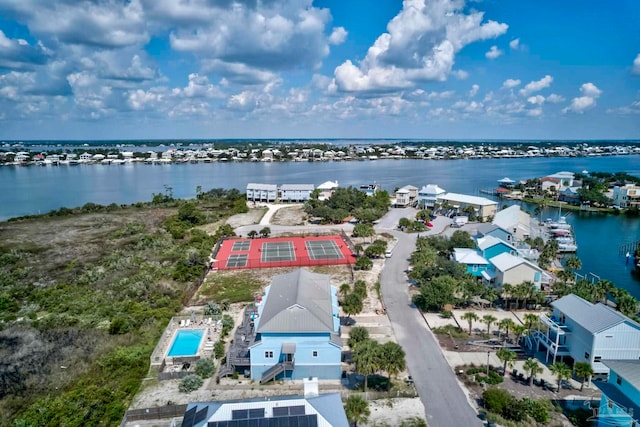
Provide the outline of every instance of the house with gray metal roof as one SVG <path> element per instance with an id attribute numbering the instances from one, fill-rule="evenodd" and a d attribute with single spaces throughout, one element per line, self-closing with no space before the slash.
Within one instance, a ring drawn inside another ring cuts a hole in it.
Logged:
<path id="1" fill-rule="evenodd" d="M 640 360 L 640 325 L 623 314 L 602 303 L 593 304 L 573 294 L 569 294 L 552 303 L 553 311 L 551 315 L 541 314 L 539 318 L 539 326 L 528 339 L 528 345 L 537 351 L 545 351 L 547 360 L 555 362 L 558 358 L 563 359 L 570 358 L 576 362 L 581 361 L 590 363 L 594 371 L 594 378 L 602 378 L 606 379 L 609 373 L 609 367 L 602 361 L 607 360 Z"/>
<path id="2" fill-rule="evenodd" d="M 603 362 L 610 370 L 609 380 L 607 382 L 599 381 L 593 382 L 602 392 L 599 409 L 595 420 L 598 426 L 636 426 L 640 425 L 640 360 L 603 360 Z"/>
<path id="3" fill-rule="evenodd" d="M 282 184 L 279 188 L 279 195 L 280 201 L 285 203 L 290 202 L 305 202 L 311 199 L 311 194 L 314 190 L 314 184 Z"/>
<path id="4" fill-rule="evenodd" d="M 300 379 L 313 376 L 322 379 L 339 379 L 341 374 L 341 356 L 342 342 L 340 336 L 340 325 L 337 290 L 331 283 L 329 276 L 311 272 L 305 269 L 298 269 L 290 273 L 274 276 L 271 283 L 265 290 L 265 294 L 258 304 L 257 315 L 254 320 L 255 335 L 254 342 L 250 347 L 250 378 L 264 382 L 280 378 Z"/>
<path id="5" fill-rule="evenodd" d="M 277 198 L 278 194 L 278 189 L 277 185 L 273 184 L 255 183 L 248 183 L 246 187 L 246 195 L 247 201 L 260 202 L 275 202 Z"/>

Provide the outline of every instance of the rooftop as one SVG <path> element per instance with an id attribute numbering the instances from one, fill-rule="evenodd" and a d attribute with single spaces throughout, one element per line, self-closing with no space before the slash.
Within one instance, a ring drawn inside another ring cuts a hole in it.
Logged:
<path id="1" fill-rule="evenodd" d="M 593 304 L 573 294 L 569 294 L 553 302 L 552 306 L 557 309 L 580 325 L 588 331 L 592 333 L 597 333 L 608 329 L 626 321 L 634 325 L 640 330 L 640 326 L 621 313 L 601 303 Z"/>
<path id="2" fill-rule="evenodd" d="M 470 205 L 489 206 L 493 205 L 497 205 L 497 202 L 483 197 L 473 196 L 463 194 L 455 193 L 447 193 L 438 197 L 449 201 L 461 203 L 465 203 Z"/>
<path id="3" fill-rule="evenodd" d="M 270 332 L 334 332 L 334 325 L 330 276 L 322 274 L 314 273 L 302 268 L 289 273 L 274 276 L 271 285 L 267 287 L 263 310 L 258 320 L 257 333 Z"/>

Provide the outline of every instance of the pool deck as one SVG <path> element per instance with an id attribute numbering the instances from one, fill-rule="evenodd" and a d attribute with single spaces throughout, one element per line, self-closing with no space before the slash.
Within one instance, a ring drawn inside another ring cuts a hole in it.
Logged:
<path id="1" fill-rule="evenodd" d="M 195 358 L 193 357 L 204 358 L 212 357 L 214 343 L 220 338 L 221 324 L 220 319 L 216 322 L 212 316 L 195 315 L 195 321 L 190 320 L 194 317 L 188 314 L 183 316 L 176 316 L 172 318 L 163 335 L 156 347 L 152 356 L 152 365 L 161 366 L 164 359 L 165 363 L 165 372 L 176 372 L 175 367 L 178 363 L 174 364 L 174 359 Z M 178 331 L 184 330 L 203 330 L 203 337 L 195 354 L 190 356 L 168 356 L 168 353 L 174 341 Z"/>

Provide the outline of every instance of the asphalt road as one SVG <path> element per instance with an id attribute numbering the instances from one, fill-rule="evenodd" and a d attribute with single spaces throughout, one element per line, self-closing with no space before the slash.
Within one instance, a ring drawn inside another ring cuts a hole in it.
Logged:
<path id="1" fill-rule="evenodd" d="M 483 426 L 475 410 L 470 403 L 455 375 L 442 354 L 434 336 L 419 312 L 412 304 L 409 298 L 406 271 L 409 264 L 408 260 L 415 247 L 416 236 L 392 230 L 401 216 L 411 217 L 413 214 L 403 209 L 394 209 L 376 226 L 377 230 L 391 233 L 399 240 L 391 258 L 387 259 L 381 275 L 381 289 L 387 312 L 398 342 L 405 350 L 407 364 L 425 409 L 427 421 L 430 427 L 471 426 Z M 439 217 L 433 221 L 434 227 L 428 234 L 440 233 L 450 222 L 449 218 Z"/>

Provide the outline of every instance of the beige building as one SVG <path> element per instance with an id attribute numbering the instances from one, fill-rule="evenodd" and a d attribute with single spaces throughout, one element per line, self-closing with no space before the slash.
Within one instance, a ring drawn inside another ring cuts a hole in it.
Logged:
<path id="1" fill-rule="evenodd" d="M 513 237 L 515 241 L 521 241 L 530 236 L 530 225 L 531 219 L 529 214 L 521 209 L 519 205 L 513 205 L 496 213 L 492 222 L 494 224 L 509 232 Z"/>
<path id="2" fill-rule="evenodd" d="M 497 286 L 501 286 L 505 284 L 518 285 L 526 281 L 530 281 L 539 289 L 544 285 L 548 284 L 550 279 L 549 275 L 542 269 L 536 265 L 518 256 L 513 255 L 509 253 L 503 253 L 488 260 L 493 267 L 491 271 L 487 271 L 488 276 L 492 276 L 490 281 Z"/>
<path id="3" fill-rule="evenodd" d="M 482 218 L 482 220 L 487 220 L 495 215 L 497 212 L 498 202 L 482 197 L 473 196 L 455 193 L 446 193 L 437 196 L 437 204 L 450 204 L 454 209 L 462 210 L 467 207 L 472 207 L 478 217 Z"/>

